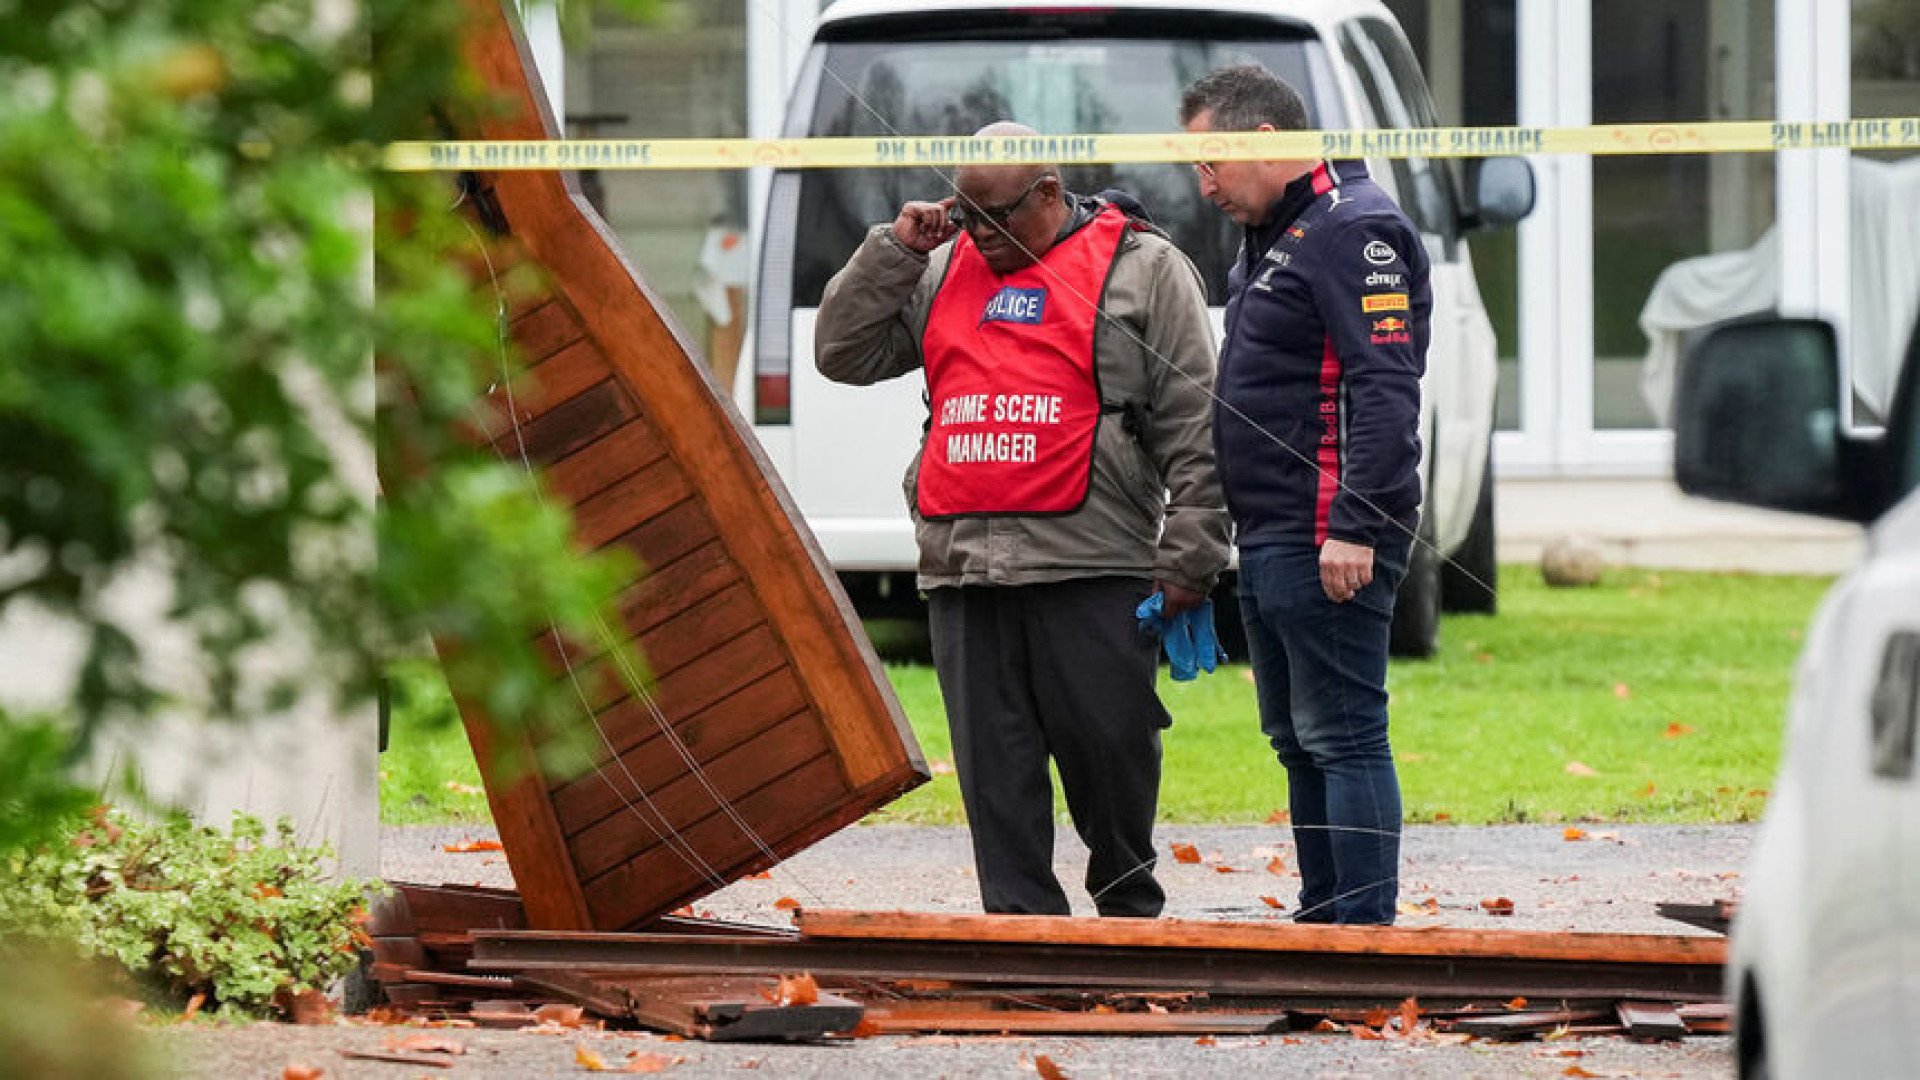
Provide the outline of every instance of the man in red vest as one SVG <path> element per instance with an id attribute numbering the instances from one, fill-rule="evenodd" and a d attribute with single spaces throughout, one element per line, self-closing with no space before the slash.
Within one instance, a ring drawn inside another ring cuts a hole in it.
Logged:
<path id="1" fill-rule="evenodd" d="M 1075 828 L 1091 852 L 1085 883 L 1101 915 L 1153 917 L 1164 905 L 1151 837 L 1160 777 L 1160 731 L 1171 722 L 1154 689 L 1158 641 L 1138 629 L 1134 609 L 1160 591 L 1169 617 L 1200 605 L 1227 560 L 1227 520 L 1214 470 L 1209 418 L 1215 356 L 1203 286 L 1194 267 L 1157 228 L 1106 200 L 1068 193 L 1052 165 L 960 167 L 953 196 L 905 204 L 892 224 L 877 225 L 825 291 L 816 328 L 817 366 L 831 380 L 866 385 L 924 368 L 931 412 L 926 437 L 906 481 L 920 549 L 919 584 L 927 594 L 934 652 L 986 911 L 1067 915 L 1069 902 L 1054 872 L 1050 760 L 1057 765 Z M 981 130 L 982 136 L 1032 138 L 1029 127 L 1003 122 Z"/>

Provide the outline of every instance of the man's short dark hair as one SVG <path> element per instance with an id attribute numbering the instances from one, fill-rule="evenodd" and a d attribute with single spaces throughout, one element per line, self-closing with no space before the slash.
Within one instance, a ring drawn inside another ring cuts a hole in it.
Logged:
<path id="1" fill-rule="evenodd" d="M 1180 121 L 1185 126 L 1204 113 L 1212 113 L 1210 128 L 1217 131 L 1253 131 L 1264 123 L 1278 130 L 1308 130 L 1311 124 L 1304 101 L 1293 87 L 1260 65 L 1246 64 L 1219 69 L 1200 78 L 1184 91 L 1180 106 Z"/>

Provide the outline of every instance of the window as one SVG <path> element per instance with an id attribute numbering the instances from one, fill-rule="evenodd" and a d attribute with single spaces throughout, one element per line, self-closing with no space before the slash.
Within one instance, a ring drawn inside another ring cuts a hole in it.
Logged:
<path id="1" fill-rule="evenodd" d="M 1044 15 L 1019 23 L 997 13 L 991 25 L 950 21 L 931 30 L 914 23 L 848 31 L 825 46 L 814 106 L 803 133 L 816 136 L 969 135 L 991 121 L 1011 118 L 1046 134 L 1163 132 L 1177 127 L 1178 101 L 1184 87 L 1207 72 L 1233 63 L 1258 62 L 1302 91 L 1315 124 L 1339 124 L 1344 118 L 1322 112 L 1306 32 L 1268 19 L 1219 21 L 1118 11 L 1081 25 L 1059 25 Z M 871 225 L 891 220 L 905 200 L 942 198 L 950 192 L 950 168 L 814 170 L 800 175 L 792 259 L 792 307 L 816 307 L 826 282 L 845 262 Z M 1239 243 L 1239 230 L 1200 196 L 1189 166 L 1135 163 L 1065 168 L 1062 177 L 1068 189 L 1089 195 L 1113 186 L 1133 193 L 1202 272 L 1212 304 L 1224 303 L 1226 276 Z"/>
<path id="2" fill-rule="evenodd" d="M 1360 79 L 1364 95 L 1372 111 L 1375 126 L 1400 129 L 1435 126 L 1429 94 L 1416 61 L 1403 38 L 1389 24 L 1377 19 L 1361 19 L 1342 27 L 1341 48 Z M 1398 158 L 1389 160 L 1396 191 L 1403 208 L 1423 232 L 1440 239 L 1442 249 L 1431 253 L 1435 259 L 1452 259 L 1459 230 L 1459 213 L 1453 180 L 1446 163 L 1424 158 Z"/>

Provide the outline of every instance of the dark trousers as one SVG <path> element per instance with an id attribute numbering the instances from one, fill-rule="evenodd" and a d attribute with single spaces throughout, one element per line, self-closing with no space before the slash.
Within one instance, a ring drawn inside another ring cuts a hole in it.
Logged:
<path id="1" fill-rule="evenodd" d="M 1155 917 L 1164 906 L 1164 893 L 1154 876 L 1153 827 L 1161 767 L 1160 731 L 1171 722 L 1155 691 L 1158 640 L 1138 630 L 1133 610 L 1153 589 L 1141 579 L 1105 577 L 1029 586 L 941 588 L 929 591 L 931 637 L 986 912 L 1068 915 L 1068 900 L 1053 871 L 1054 823 L 1049 758 L 1057 765 L 1073 825 L 1091 852 L 1085 882 L 1101 916 Z"/>
<path id="2" fill-rule="evenodd" d="M 1374 580 L 1347 603 L 1328 600 L 1320 583 L 1318 548 L 1307 544 L 1246 547 L 1240 553 L 1239 597 L 1256 684 L 1261 725 L 1287 774 L 1290 812 L 1302 882 L 1296 921 L 1379 924 L 1395 921 L 1402 804 L 1389 742 L 1386 682 L 1390 626 L 1395 594 L 1408 566 L 1409 541 L 1388 539 L 1375 551 Z"/>

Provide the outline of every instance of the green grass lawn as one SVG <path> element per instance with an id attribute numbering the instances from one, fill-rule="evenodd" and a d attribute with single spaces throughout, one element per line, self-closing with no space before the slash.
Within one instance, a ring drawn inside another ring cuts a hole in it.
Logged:
<path id="1" fill-rule="evenodd" d="M 1717 822 L 1751 820 L 1760 814 L 1777 760 L 1783 714 L 1803 628 L 1830 578 L 1614 570 L 1598 588 L 1548 590 L 1530 565 L 1502 568 L 1500 616 L 1447 618 L 1436 659 L 1395 663 L 1390 672 L 1393 737 L 1408 820 L 1462 823 L 1592 821 Z M 1286 803 L 1283 775 L 1259 731 L 1251 679 L 1243 663 L 1188 684 L 1162 680 L 1162 694 L 1176 721 L 1166 736 L 1161 820 L 1172 822 L 1260 822 Z M 432 668 L 421 665 L 402 670 L 397 681 L 392 748 L 383 758 L 383 817 L 392 824 L 487 820 L 472 758 Z M 879 821 L 952 823 L 962 821 L 938 687 L 930 667 L 894 666 L 888 671 L 936 776 L 873 818 Z"/>

